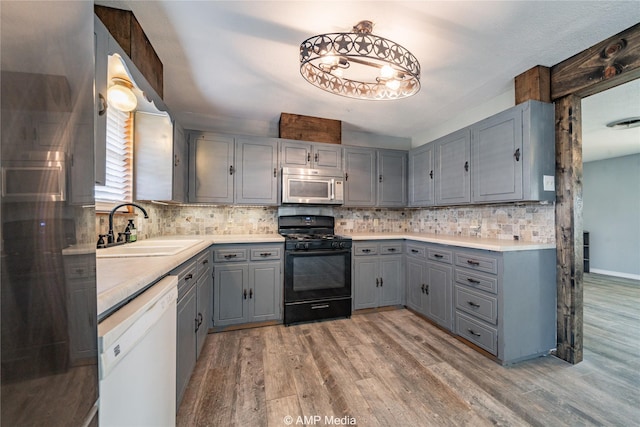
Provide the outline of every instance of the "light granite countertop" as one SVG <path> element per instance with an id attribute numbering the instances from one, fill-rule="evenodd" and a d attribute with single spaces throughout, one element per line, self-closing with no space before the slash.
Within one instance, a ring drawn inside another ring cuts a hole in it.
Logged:
<path id="1" fill-rule="evenodd" d="M 200 240 L 201 241 L 174 255 L 162 256 L 97 258 L 97 303 L 98 319 L 101 320 L 116 307 L 121 305 L 153 283 L 166 275 L 172 270 L 210 246 L 216 244 L 269 243 L 284 243 L 284 238 L 278 234 L 248 235 L 162 236 L 154 239 L 161 240 L 176 239 Z M 68 255 L 81 253 L 82 247 L 66 249 Z"/>
<path id="2" fill-rule="evenodd" d="M 375 240 L 403 239 L 429 243 L 434 243 L 453 246 L 486 250 L 501 252 L 530 250 L 551 249 L 555 249 L 556 245 L 553 243 L 540 243 L 494 239 L 470 237 L 454 236 L 438 234 L 418 233 L 356 233 L 348 234 L 354 241 Z"/>

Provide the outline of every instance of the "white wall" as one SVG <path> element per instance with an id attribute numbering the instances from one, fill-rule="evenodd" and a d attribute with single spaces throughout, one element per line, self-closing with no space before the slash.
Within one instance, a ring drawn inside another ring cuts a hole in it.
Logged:
<path id="1" fill-rule="evenodd" d="M 640 154 L 633 155 L 585 163 L 583 167 L 583 212 L 584 230 L 590 232 L 590 267 L 593 272 L 631 278 L 640 279 Z"/>
<path id="2" fill-rule="evenodd" d="M 515 105 L 515 92 L 514 85 L 512 84 L 503 93 L 476 107 L 462 111 L 454 117 L 447 121 L 435 127 L 433 127 L 419 134 L 412 139 L 412 147 L 417 147 L 458 130 L 500 112 L 512 107 Z"/>

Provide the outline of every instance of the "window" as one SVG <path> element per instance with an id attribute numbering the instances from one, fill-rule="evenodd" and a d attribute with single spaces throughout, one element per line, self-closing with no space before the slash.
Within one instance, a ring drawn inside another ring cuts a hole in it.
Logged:
<path id="1" fill-rule="evenodd" d="M 133 115 L 128 112 L 123 112 L 113 108 L 107 108 L 107 131 L 106 142 L 107 146 L 106 163 L 106 181 L 104 186 L 100 185 L 95 186 L 96 211 L 108 211 L 118 204 L 132 202 L 132 173 L 133 133 Z"/>

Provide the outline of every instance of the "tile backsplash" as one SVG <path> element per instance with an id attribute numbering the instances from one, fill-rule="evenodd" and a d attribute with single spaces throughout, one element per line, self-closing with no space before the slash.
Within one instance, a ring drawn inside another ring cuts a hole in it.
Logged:
<path id="1" fill-rule="evenodd" d="M 554 205 L 533 203 L 520 205 L 492 205 L 417 209 L 355 208 L 333 207 L 323 209 L 336 218 L 336 232 L 345 234 L 363 232 L 386 232 L 390 233 L 419 232 L 511 240 L 519 240 L 538 243 L 555 243 L 555 220 Z M 191 205 L 174 206 L 146 203 L 141 205 L 149 212 L 149 219 L 145 219 L 137 212 L 133 215 L 115 215 L 114 224 L 115 231 L 123 231 L 129 218 L 135 218 L 138 234 L 141 239 L 166 235 L 262 234 L 277 234 L 278 207 L 213 206 Z M 97 215 L 96 226 L 100 233 L 106 233 L 108 226 L 108 216 Z"/>

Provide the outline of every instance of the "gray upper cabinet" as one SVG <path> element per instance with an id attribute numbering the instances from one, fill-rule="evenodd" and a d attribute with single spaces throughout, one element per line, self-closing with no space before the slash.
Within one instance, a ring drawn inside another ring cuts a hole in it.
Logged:
<path id="1" fill-rule="evenodd" d="M 345 206 L 372 206 L 401 207 L 407 205 L 407 152 L 399 150 L 379 150 L 368 148 L 350 147 L 344 149 L 346 179 L 345 186 Z"/>
<path id="2" fill-rule="evenodd" d="M 278 145 L 276 139 L 260 138 L 245 138 L 236 138 L 235 153 L 235 204 L 275 205 L 278 203 Z"/>
<path id="3" fill-rule="evenodd" d="M 441 138 L 434 142 L 436 165 L 435 199 L 437 205 L 448 205 L 470 203 L 470 159 L 471 133 L 469 128 L 465 128 L 461 130 Z"/>
<path id="4" fill-rule="evenodd" d="M 302 141 L 282 139 L 280 143 L 281 167 L 316 168 L 333 169 L 342 170 L 342 146 L 337 144 L 315 143 Z"/>
<path id="5" fill-rule="evenodd" d="M 375 150 L 367 148 L 350 148 L 344 149 L 345 163 L 345 206 L 375 206 L 376 202 L 376 161 Z"/>
<path id="6" fill-rule="evenodd" d="M 434 190 L 435 176 L 433 146 L 432 144 L 425 144 L 409 152 L 408 175 L 408 192 L 408 202 L 409 206 L 430 206 L 435 204 Z"/>
<path id="7" fill-rule="evenodd" d="M 189 155 L 190 159 L 189 176 L 189 201 L 194 202 L 236 204 L 278 205 L 278 147 L 276 139 L 268 138 L 237 137 L 196 132 L 191 134 L 189 141 Z"/>
<path id="8" fill-rule="evenodd" d="M 160 114 L 141 112 L 135 112 L 134 158 L 135 170 L 135 200 L 152 200 L 181 203 L 185 202 L 187 165 L 186 160 L 186 146 L 184 138 L 184 131 L 179 124 L 172 122 L 168 114 Z"/>
<path id="9" fill-rule="evenodd" d="M 377 171 L 378 175 L 377 196 L 377 206 L 392 207 L 403 207 L 407 205 L 407 152 L 396 150 L 377 150 Z"/>
<path id="10" fill-rule="evenodd" d="M 193 133 L 189 139 L 189 202 L 218 203 L 233 203 L 233 179 L 234 137 L 205 133 Z"/>
<path id="11" fill-rule="evenodd" d="M 555 168 L 554 105 L 535 101 L 528 101 L 480 122 L 472 126 L 472 168 L 473 202 L 520 201 L 524 200 L 551 201 L 555 199 L 555 187 L 554 182 Z"/>

